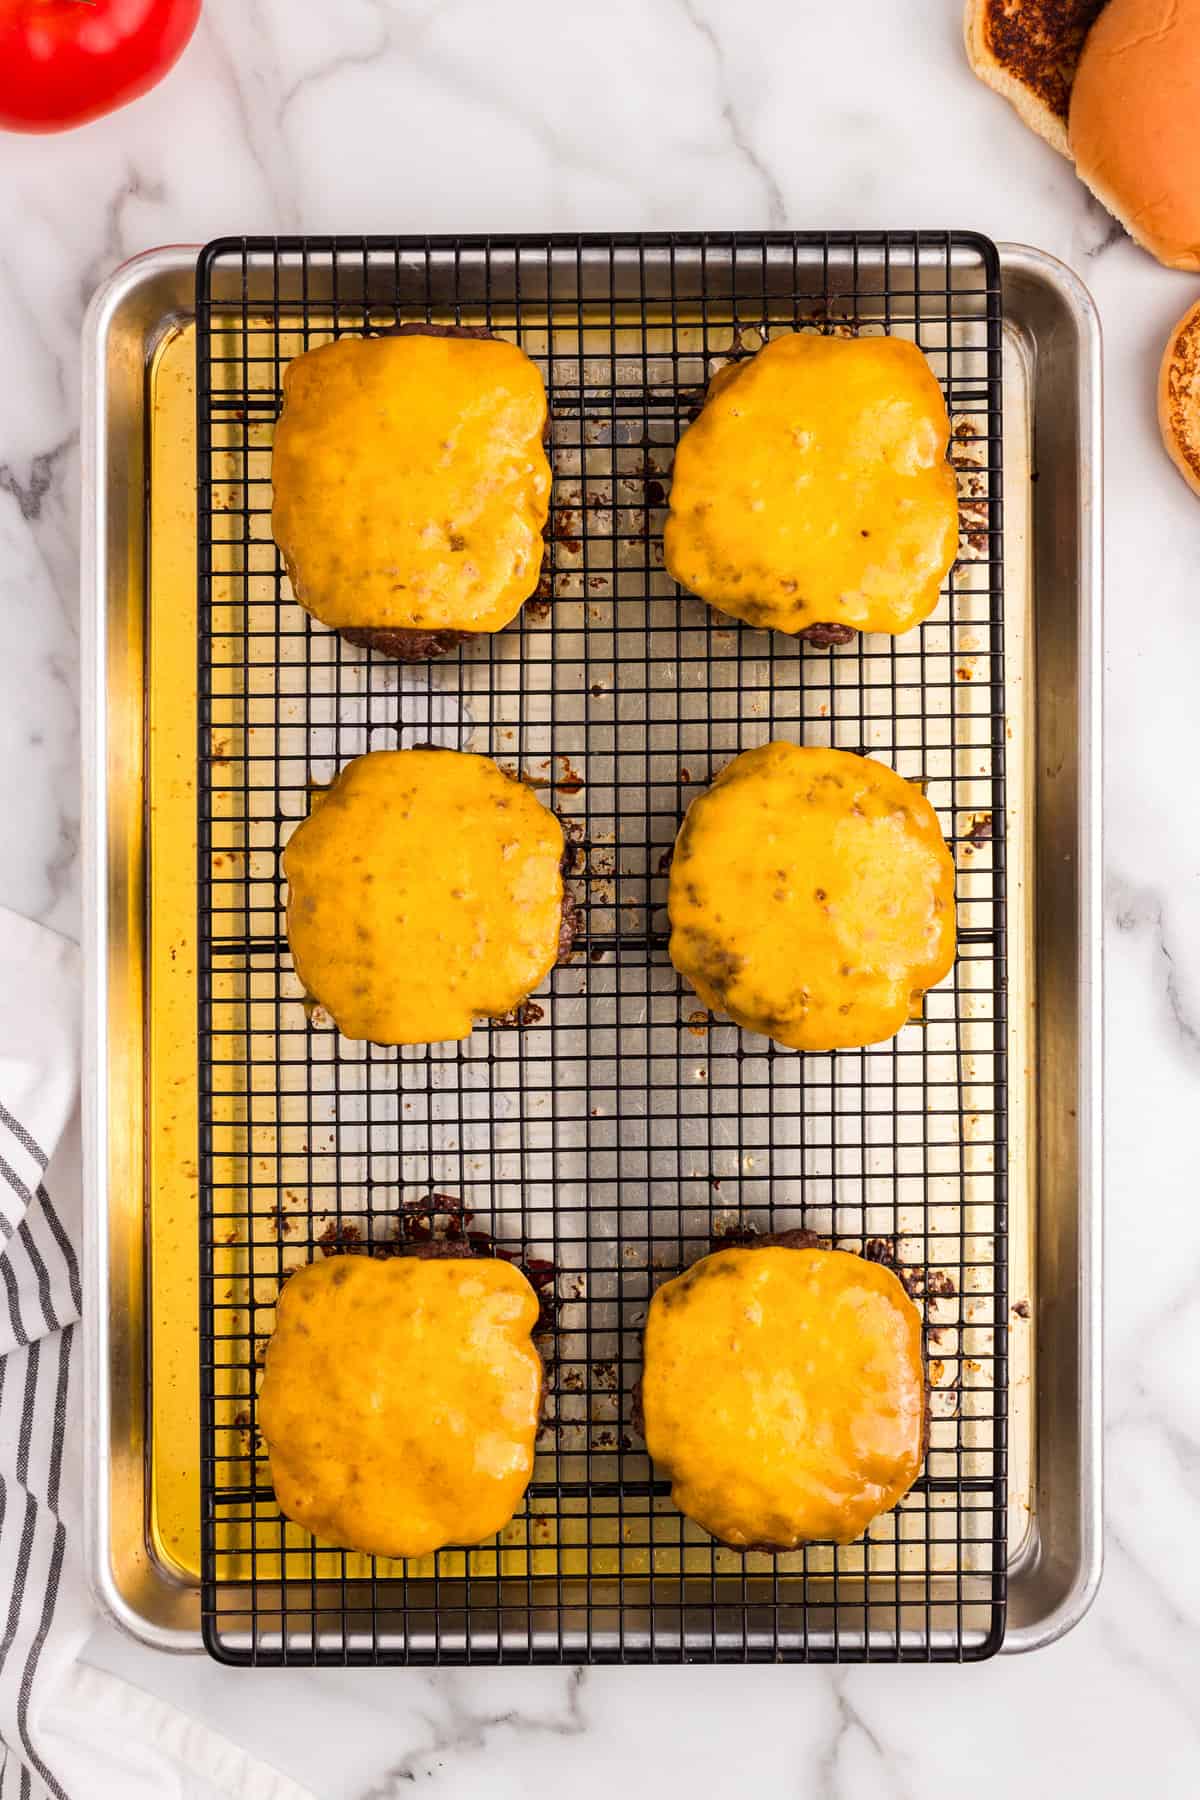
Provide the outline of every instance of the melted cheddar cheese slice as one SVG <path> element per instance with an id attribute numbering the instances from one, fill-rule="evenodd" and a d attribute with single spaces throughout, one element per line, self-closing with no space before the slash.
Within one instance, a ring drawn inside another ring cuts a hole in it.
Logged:
<path id="1" fill-rule="evenodd" d="M 287 931 L 295 967 L 310 996 L 325 1007 L 345 1037 L 387 1044 L 415 1044 L 467 1038 L 476 1018 L 503 1015 L 524 1000 L 548 974 L 558 955 L 563 904 L 561 825 L 528 788 L 484 756 L 438 749 L 370 752 L 347 765 L 291 837 L 282 860 L 288 882 Z"/>
<path id="2" fill-rule="evenodd" d="M 511 620 L 539 582 L 551 479 L 543 439 L 548 406 L 542 377 L 523 350 L 505 340 L 415 336 L 341 339 L 296 358 L 284 373 L 284 409 L 275 433 L 273 457 L 273 529 L 298 600 L 313 616 L 332 627 L 497 631 Z"/>
<path id="3" fill-rule="evenodd" d="M 671 960 L 708 1006 L 791 1048 L 813 1052 L 869 1044 L 891 1037 L 920 1009 L 921 994 L 947 974 L 955 955 L 954 867 L 933 809 L 920 791 L 880 762 L 842 751 L 777 742 L 744 752 L 692 803 L 676 842 L 668 889 Z"/>
<path id="4" fill-rule="evenodd" d="M 500 1531 L 519 1505 L 532 1473 L 543 1369 L 531 1336 L 538 1314 L 538 1299 L 527 1279 L 507 1262 L 488 1259 L 386 1259 L 347 1255 L 304 1266 L 281 1290 L 256 1417 L 268 1450 L 276 1498 L 283 1514 L 331 1545 L 389 1557 L 417 1557 L 449 1544 L 474 1545 Z"/>
<path id="5" fill-rule="evenodd" d="M 671 1480 L 674 1504 L 714 1536 L 733 1546 L 789 1549 L 811 1540 L 851 1541 L 901 1498 L 916 1478 L 923 1458 L 926 1402 L 920 1315 L 892 1271 L 845 1252 L 766 1245 L 717 1251 L 659 1289 L 653 1297 L 645 1332 L 642 1407 L 648 1453 Z"/>
<path id="6" fill-rule="evenodd" d="M 950 425 L 940 387 L 921 351 L 909 341 L 890 337 L 837 338 L 799 332 L 772 339 L 754 358 L 724 367 L 712 381 L 702 413 L 679 439 L 664 544 L 671 576 L 715 607 L 754 625 L 794 633 L 816 623 L 844 624 L 862 632 L 902 633 L 930 615 L 958 547 L 956 476 L 946 457 Z"/>

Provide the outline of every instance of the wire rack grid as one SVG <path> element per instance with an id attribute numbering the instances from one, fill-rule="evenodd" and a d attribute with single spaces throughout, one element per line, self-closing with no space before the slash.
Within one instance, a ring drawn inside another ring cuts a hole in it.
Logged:
<path id="1" fill-rule="evenodd" d="M 220 240 L 198 267 L 202 1609 L 208 1649 L 232 1662 L 965 1659 L 990 1654 L 1002 1640 L 1005 1590 L 1005 828 L 999 272 L 993 246 L 969 233 L 543 238 Z M 270 531 L 270 451 L 286 362 L 319 342 L 414 320 L 482 324 L 521 343 L 546 376 L 554 484 L 543 582 L 513 627 L 428 665 L 404 666 L 350 647 L 295 604 Z M 548 1397 L 527 1504 L 494 1544 L 394 1565 L 320 1545 L 278 1513 L 254 1420 L 256 1385 L 281 1280 L 319 1252 L 394 1251 L 432 1231 L 520 1261 L 541 1289 Z M 647 1459 L 632 1418 L 642 1325 L 652 1289 L 731 1232 L 793 1226 L 893 1261 L 924 1310 L 931 1385 L 930 1451 L 916 1488 L 857 1545 L 740 1555 L 680 1518 Z M 917 631 L 823 651 L 728 621 L 674 586 L 660 551 L 673 447 L 718 367 L 793 328 L 913 337 L 944 383 L 962 499 L 963 543 L 936 614 Z M 665 863 L 687 803 L 736 752 L 776 736 L 866 751 L 924 784 L 957 858 L 960 953 L 953 973 L 893 1043 L 829 1056 L 795 1055 L 705 1014 L 666 956 Z M 485 752 L 533 783 L 561 816 L 572 848 L 583 934 L 519 1026 L 479 1025 L 467 1044 L 401 1049 L 348 1043 L 306 1010 L 284 937 L 280 852 L 316 787 L 364 750 L 429 742 Z"/>

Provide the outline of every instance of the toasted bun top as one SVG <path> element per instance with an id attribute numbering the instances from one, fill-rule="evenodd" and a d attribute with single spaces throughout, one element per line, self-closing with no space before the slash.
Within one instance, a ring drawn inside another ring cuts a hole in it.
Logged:
<path id="1" fill-rule="evenodd" d="M 1080 176 L 1137 241 L 1170 267 L 1200 270 L 1200 0 L 1110 0 L 1088 35 L 1076 72 L 1069 115 L 1069 140 Z"/>
<path id="2" fill-rule="evenodd" d="M 974 74 L 1010 101 L 1023 120 L 1060 152 L 1068 157 L 1067 122 L 1071 88 L 1078 57 L 1087 33 L 1105 0 L 967 0 L 964 23 L 967 52 Z"/>
<path id="3" fill-rule="evenodd" d="M 1172 459 L 1193 490 L 1200 494 L 1200 305 L 1199 301 L 1184 314 L 1168 338 L 1160 368 L 1158 394 L 1158 415 L 1164 443 Z"/>

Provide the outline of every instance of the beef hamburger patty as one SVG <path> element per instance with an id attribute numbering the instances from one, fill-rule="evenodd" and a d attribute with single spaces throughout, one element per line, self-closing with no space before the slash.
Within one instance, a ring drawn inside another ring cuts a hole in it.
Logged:
<path id="1" fill-rule="evenodd" d="M 797 637 L 810 643 L 819 648 L 826 648 L 850 643 L 857 634 L 855 628 L 842 623 L 832 622 L 816 622 L 796 634 Z"/>
<path id="2" fill-rule="evenodd" d="M 801 1250 L 829 1248 L 828 1242 L 809 1230 L 796 1228 L 775 1233 L 757 1235 L 743 1239 L 735 1235 L 712 1241 L 708 1255 L 718 1250 L 733 1247 L 748 1249 L 772 1247 Z M 642 1379 L 640 1375 L 632 1391 L 631 1417 L 635 1430 L 644 1438 L 644 1417 L 642 1407 Z"/>
<path id="3" fill-rule="evenodd" d="M 362 627 L 341 628 L 339 634 L 346 642 L 400 662 L 417 663 L 440 658 L 479 634 L 451 629 L 430 630 Z M 404 337 L 419 336 L 449 338 L 489 339 L 495 335 L 486 327 L 412 322 L 385 328 L 371 335 L 387 337 Z"/>
<path id="4" fill-rule="evenodd" d="M 809 1230 L 794 1228 L 781 1231 L 742 1238 L 735 1233 L 713 1243 L 707 1255 L 730 1248 L 749 1250 L 776 1248 L 798 1250 L 828 1250 L 832 1247 L 829 1240 Z M 928 1453 L 930 1436 L 930 1393 L 927 1351 L 922 1333 L 921 1360 L 924 1378 L 924 1407 L 919 1460 L 923 1463 Z M 634 1430 L 645 1438 L 645 1424 L 642 1401 L 643 1379 L 640 1375 L 631 1394 L 631 1420 Z M 777 1555 L 780 1551 L 779 1544 L 766 1542 L 732 1546 L 747 1554 L 755 1552 Z M 862 1260 L 877 1261 L 898 1275 L 894 1261 L 887 1257 L 867 1257 Z"/>
<path id="5" fill-rule="evenodd" d="M 390 1557 L 420 1557 L 452 1544 L 479 1544 L 504 1528 L 522 1504 L 531 1474 L 545 1385 L 543 1358 L 531 1339 L 541 1306 L 529 1278 L 505 1259 L 477 1258 L 466 1256 L 335 1257 L 299 1268 L 280 1294 L 257 1404 L 257 1421 L 267 1450 L 277 1505 L 284 1516 L 342 1548 Z"/>

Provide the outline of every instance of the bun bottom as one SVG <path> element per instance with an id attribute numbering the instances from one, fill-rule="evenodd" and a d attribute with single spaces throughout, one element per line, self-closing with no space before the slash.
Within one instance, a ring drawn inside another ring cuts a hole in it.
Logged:
<path id="1" fill-rule="evenodd" d="M 1200 302 L 1196 302 L 1180 319 L 1169 336 L 1159 370 L 1157 405 L 1159 424 L 1165 448 L 1178 470 L 1193 491 L 1200 495 Z"/>

